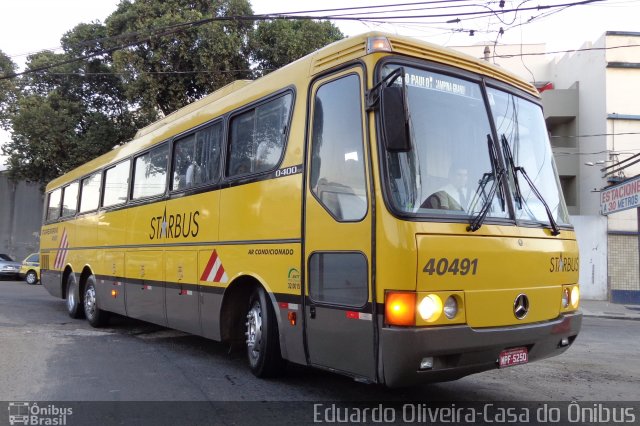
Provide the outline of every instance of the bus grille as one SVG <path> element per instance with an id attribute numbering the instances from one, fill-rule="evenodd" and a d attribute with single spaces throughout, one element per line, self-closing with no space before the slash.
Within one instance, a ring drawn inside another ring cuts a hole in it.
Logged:
<path id="1" fill-rule="evenodd" d="M 47 254 L 41 256 L 41 269 L 45 269 L 48 270 L 49 268 L 49 255 Z"/>

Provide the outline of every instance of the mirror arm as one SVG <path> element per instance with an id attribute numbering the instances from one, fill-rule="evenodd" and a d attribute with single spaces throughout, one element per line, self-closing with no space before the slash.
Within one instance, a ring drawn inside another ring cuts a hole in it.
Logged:
<path id="1" fill-rule="evenodd" d="M 390 86 L 399 77 L 401 77 L 403 82 L 403 89 L 405 85 L 404 80 L 404 67 L 399 67 L 389 74 L 369 90 L 365 91 L 366 101 L 366 111 L 369 112 L 378 108 L 379 107 L 380 93 L 383 84 L 386 87 Z"/>

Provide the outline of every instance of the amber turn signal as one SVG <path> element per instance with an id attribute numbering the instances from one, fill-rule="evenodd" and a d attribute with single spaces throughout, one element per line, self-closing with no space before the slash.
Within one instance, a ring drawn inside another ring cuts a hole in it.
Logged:
<path id="1" fill-rule="evenodd" d="M 416 298 L 416 293 L 406 292 L 387 292 L 385 300 L 385 315 L 386 323 L 390 325 L 407 326 L 415 326 Z"/>

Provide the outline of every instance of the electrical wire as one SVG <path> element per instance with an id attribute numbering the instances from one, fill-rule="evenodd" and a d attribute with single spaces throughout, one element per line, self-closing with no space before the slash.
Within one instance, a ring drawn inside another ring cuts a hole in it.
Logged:
<path id="1" fill-rule="evenodd" d="M 482 16 L 493 15 L 498 12 L 490 10 L 491 11 L 475 11 L 451 14 L 420 15 L 379 17 L 377 21 L 362 16 L 358 17 L 322 16 L 297 16 L 277 14 L 205 18 L 197 21 L 176 24 L 155 29 L 149 33 L 145 34 L 143 38 L 130 41 L 115 47 L 105 48 L 89 54 L 17 73 L 0 76 L 0 80 L 17 77 L 18 76 L 46 70 L 71 63 L 110 53 L 140 44 L 148 41 L 152 38 L 166 36 L 212 22 L 219 21 L 253 21 L 283 19 L 308 19 L 315 20 L 319 19 L 334 20 L 354 20 L 364 22 L 388 23 L 400 19 L 432 18 L 468 16 Z M 583 0 L 575 2 L 552 5 L 543 5 L 521 8 L 499 10 L 500 14 L 530 10 L 540 10 L 589 4 L 605 1 L 606 0 Z M 141 34 L 141 31 L 127 34 L 92 40 L 102 42 L 130 37 Z M 436 0 L 440 2 L 453 2 L 465 0 Z M 75 46 L 81 46 L 90 42 L 85 41 Z M 498 37 L 505 32 L 501 27 Z M 436 2 L 422 2 L 432 4 Z"/>
<path id="2" fill-rule="evenodd" d="M 136 74 L 215 74 L 240 73 L 245 72 L 258 72 L 273 71 L 276 69 L 268 68 L 257 68 L 253 69 L 244 69 L 222 70 L 204 70 L 182 71 L 136 71 Z M 47 75 L 56 76 L 93 76 L 116 75 L 128 75 L 131 73 L 125 72 L 47 72 Z"/>
<path id="3" fill-rule="evenodd" d="M 640 135 L 640 132 L 621 132 L 619 133 L 603 133 L 597 134 L 575 135 L 566 135 L 568 136 L 556 135 L 550 137 L 552 138 L 580 138 L 595 137 L 612 136 L 635 135 Z"/>
<path id="4" fill-rule="evenodd" d="M 424 4 L 456 3 L 461 2 L 467 2 L 471 0 L 433 0 L 429 1 L 406 3 L 400 3 L 384 5 L 377 5 L 361 6 L 342 8 L 337 8 L 291 12 L 272 13 L 271 15 L 286 15 L 318 13 L 322 13 L 336 11 L 360 10 L 366 9 L 367 10 L 381 8 L 393 7 L 412 6 Z"/>
<path id="5" fill-rule="evenodd" d="M 591 51 L 605 51 L 614 49 L 627 48 L 633 48 L 640 47 L 640 44 L 629 44 L 625 45 L 614 46 L 604 47 L 596 47 L 573 49 L 552 51 L 548 52 L 534 52 L 517 54 L 501 55 L 495 55 L 494 58 L 501 58 L 505 59 L 523 56 L 537 56 L 550 55 L 564 53 L 571 53 Z"/>

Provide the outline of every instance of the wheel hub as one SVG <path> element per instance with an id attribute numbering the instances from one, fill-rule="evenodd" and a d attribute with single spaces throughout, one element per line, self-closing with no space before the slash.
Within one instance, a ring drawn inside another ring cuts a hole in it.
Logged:
<path id="1" fill-rule="evenodd" d="M 85 302 L 85 313 L 87 317 L 91 318 L 94 316 L 96 307 L 96 297 L 95 289 L 92 287 L 86 290 L 84 304 Z"/>
<path id="2" fill-rule="evenodd" d="M 262 336 L 262 323 L 261 308 L 259 303 L 255 302 L 252 306 L 247 315 L 247 323 L 246 321 L 247 330 L 245 334 L 247 338 L 246 342 L 249 354 L 252 359 L 257 359 L 260 351 L 260 344 Z"/>
<path id="3" fill-rule="evenodd" d="M 72 310 L 74 308 L 75 304 L 75 297 L 72 291 L 71 290 L 67 296 L 67 303 L 69 310 Z"/>

